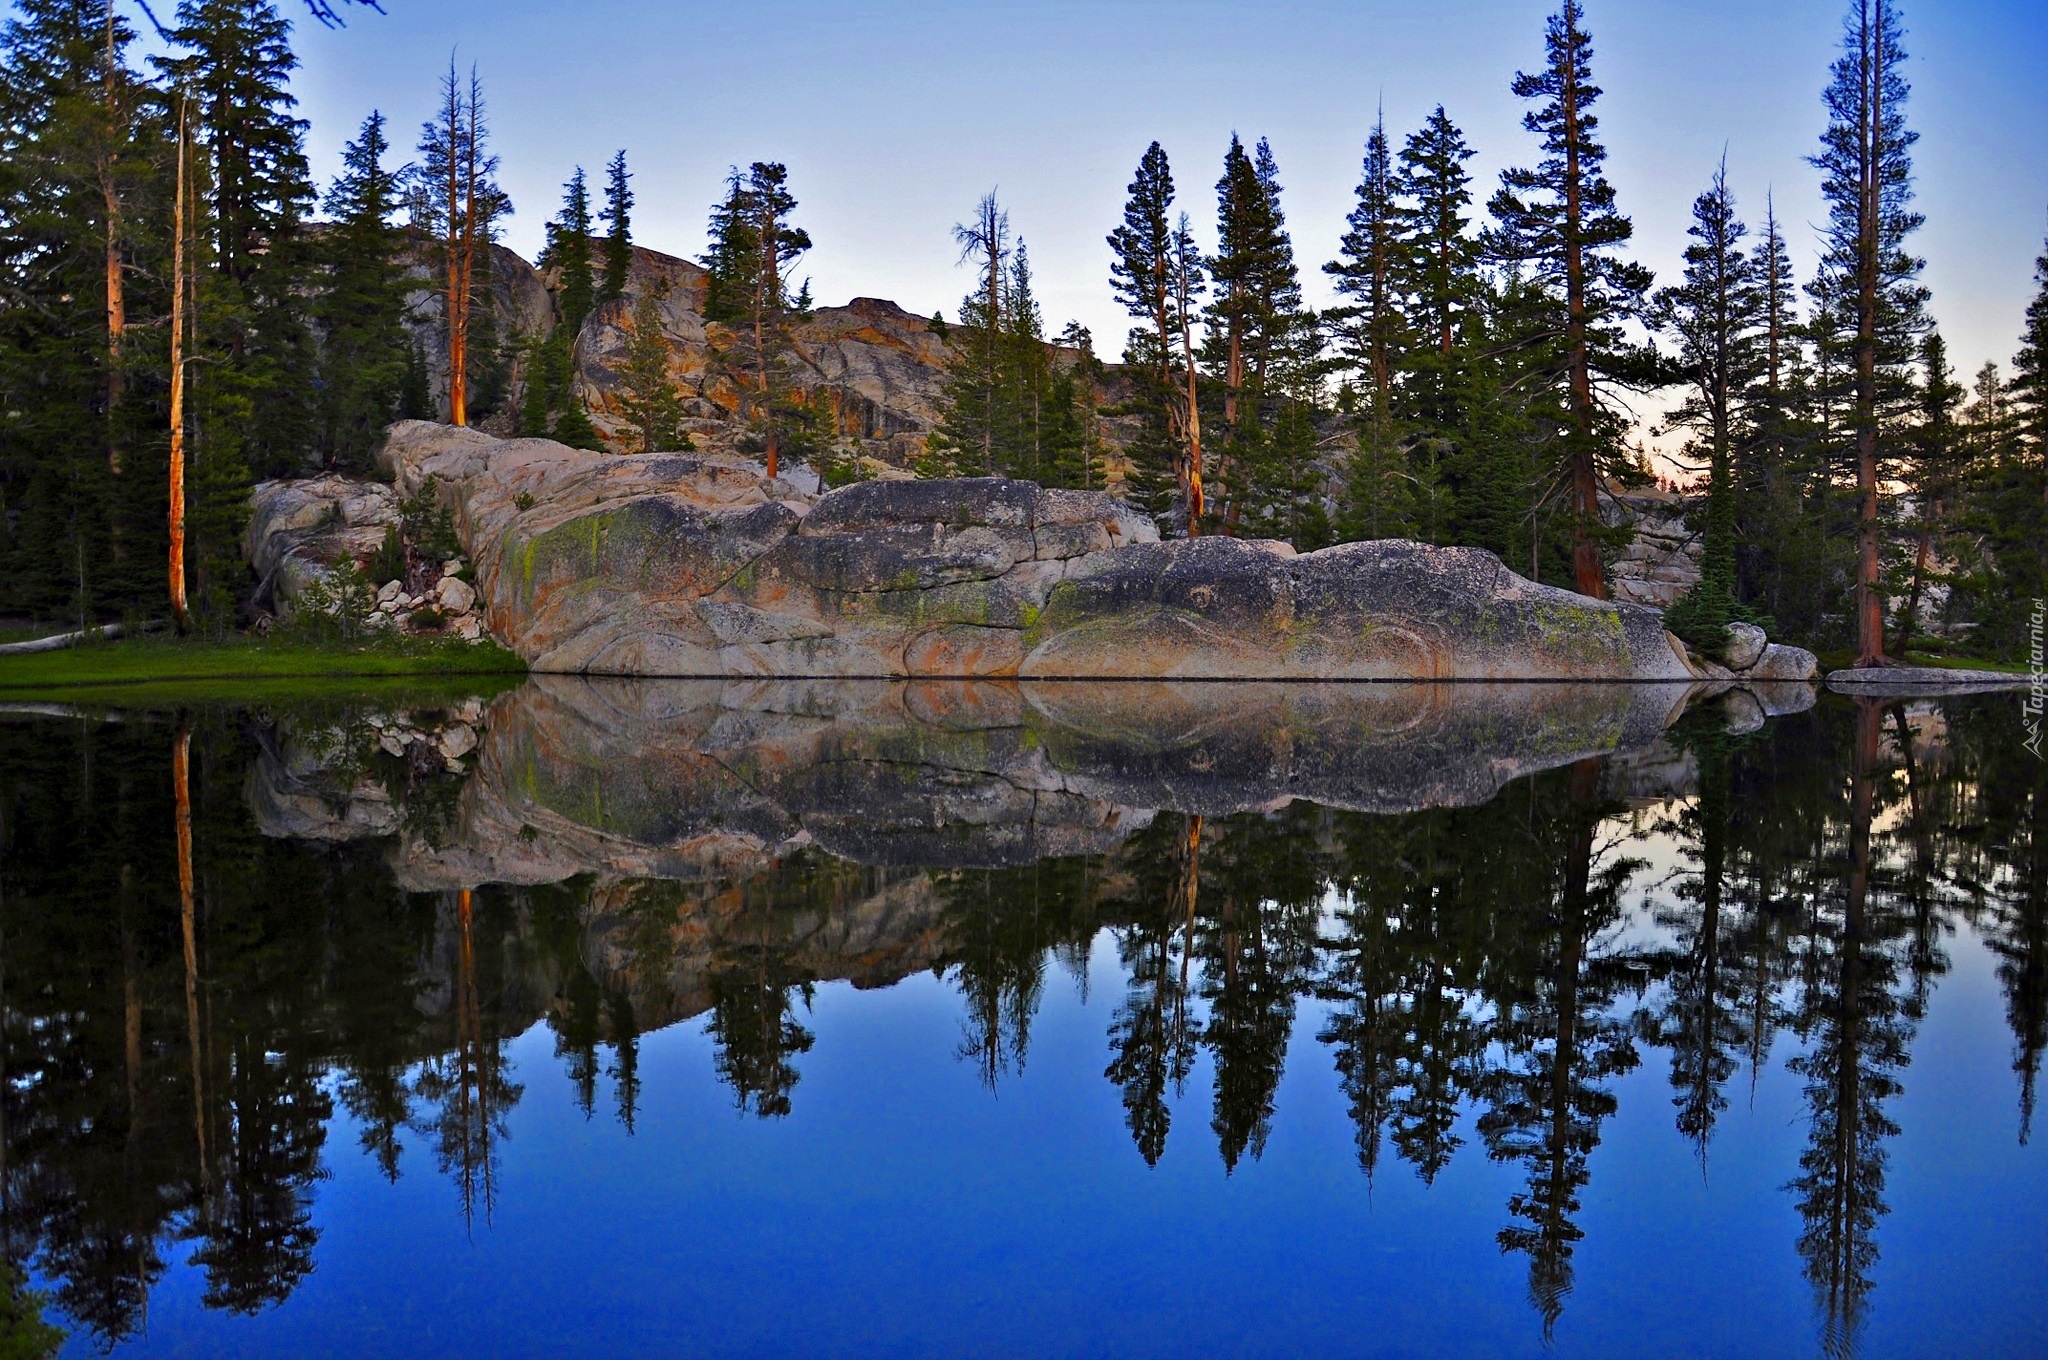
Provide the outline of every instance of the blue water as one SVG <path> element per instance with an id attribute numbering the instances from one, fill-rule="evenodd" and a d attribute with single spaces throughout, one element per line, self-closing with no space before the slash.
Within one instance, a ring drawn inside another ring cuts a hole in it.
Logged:
<path id="1" fill-rule="evenodd" d="M 1816 1350 L 1816 1311 L 1793 1248 L 1800 1222 L 1783 1184 L 1796 1172 L 1799 1090 L 1778 1061 L 1736 1103 L 1704 1167 L 1672 1129 L 1663 1070 L 1648 1063 L 1617 1083 L 1619 1109 L 1593 1158 L 1574 1288 L 1548 1350 L 1526 1295 L 1526 1269 L 1493 1241 L 1519 1176 L 1479 1155 L 1461 1155 L 1432 1187 L 1398 1164 L 1366 1180 L 1314 1015 L 1297 1024 L 1265 1156 L 1226 1175 L 1205 1128 L 1210 1067 L 1199 1062 L 1175 1106 L 1177 1137 L 1154 1169 L 1131 1150 L 1114 1089 L 1101 1078 L 1115 951 L 1097 941 L 1087 1002 L 1069 977 L 1049 986 L 1025 1069 L 991 1096 L 957 1058 L 959 996 L 927 974 L 878 992 L 821 986 L 809 1018 L 821 1040 L 803 1064 L 799 1114 L 771 1122 L 734 1112 L 702 1025 L 677 1026 L 643 1046 L 643 1100 L 633 1135 L 602 1109 L 586 1119 L 540 1025 L 509 1046 L 525 1096 L 514 1110 L 494 1210 L 465 1225 L 458 1196 L 416 1134 L 394 1185 L 355 1146 L 357 1127 L 335 1119 L 318 1200 L 321 1268 L 280 1307 L 235 1321 L 200 1307 L 200 1272 L 176 1269 L 153 1294 L 146 1336 L 121 1350 L 168 1356 L 948 1355 L 1809 1356 Z M 1990 954 L 1966 934 L 1923 1025 L 1901 1099 L 1883 1245 L 1859 1352 L 1867 1356 L 2037 1355 L 2048 1332 L 2048 1156 L 2017 1143 L 2010 1054 L 1980 1039 L 2003 1025 Z"/>
<path id="2" fill-rule="evenodd" d="M 2030 1356 L 2048 1351 L 2048 1149 L 2022 1136 L 2022 1052 L 2014 1027 L 2042 957 L 2013 951 L 2043 893 L 2013 837 L 2040 824 L 2044 781 L 1998 740 L 2007 716 L 1956 703 L 1908 778 L 1897 746 L 1851 761 L 1846 709 L 1789 717 L 1726 757 L 1717 737 L 1697 747 L 1698 765 L 1732 758 L 1737 799 L 1716 801 L 1711 777 L 1601 806 L 1589 856 L 1619 884 L 1579 975 L 1621 977 L 1584 1010 L 1581 1051 L 1627 1055 L 1588 1083 L 1584 1181 L 1567 1216 L 1567 1280 L 1544 1295 L 1530 1248 L 1502 1244 L 1553 1146 L 1481 1124 L 1524 1090 L 1488 1084 L 1546 1053 L 1539 999 L 1496 944 L 1460 992 L 1461 1015 L 1489 1038 L 1468 1056 L 1449 1159 L 1428 1183 L 1384 1131 L 1370 1175 L 1337 1061 L 1336 959 L 1363 889 L 1326 876 L 1305 909 L 1316 954 L 1297 977 L 1282 1071 L 1262 1133 L 1226 1168 L 1215 1041 L 1198 1043 L 1167 1101 L 1172 1123 L 1155 1166 L 1139 1154 L 1115 1080 L 1111 1034 L 1132 981 L 1123 953 L 1146 919 L 1090 925 L 1044 963 L 1022 1055 L 983 1078 L 976 1015 L 958 957 L 863 986 L 825 976 L 788 991 L 795 1079 L 778 1118 L 732 1072 L 731 1011 L 700 1012 L 599 1041 L 587 1108 L 567 1034 L 575 982 L 542 954 L 544 898 L 495 887 L 464 926 L 481 963 L 484 1024 L 501 1022 L 501 1121 L 467 1187 L 423 1115 L 401 1129 L 394 1179 L 342 1098 L 356 1049 L 326 1036 L 344 1011 L 267 1002 L 271 1065 L 303 1041 L 343 1055 L 306 1062 L 332 1111 L 276 1126 L 315 1130 L 317 1177 L 298 1179 L 313 1236 L 254 1307 L 221 1308 L 193 1237 L 224 1234 L 227 1204 L 166 1187 L 155 1243 L 164 1260 L 123 1337 L 48 1305 L 73 1354 L 177 1356 L 1814 1356 Z M 1871 1039 L 1858 1079 L 1893 1082 L 1855 1164 L 1873 1206 L 1844 1304 L 1800 1240 L 1824 1216 L 1796 1187 L 1825 1106 L 1804 1063 L 1827 1030 L 1801 1018 L 1825 918 L 1843 920 L 1857 840 L 1843 813 L 1857 779 L 1873 779 L 1871 926 L 1872 1014 L 1894 1018 L 1899 1050 Z M 1760 1071 L 1734 1039 L 1716 1085 L 1725 1103 L 1704 1143 L 1679 1131 L 1671 1047 L 1650 1041 L 1649 1020 L 1680 982 L 1708 814 L 1729 816 L 1728 933 L 1777 873 L 1782 964 L 1768 990 L 1777 1017 Z M 232 942 L 217 922 L 197 982 L 227 1000 L 319 916 L 335 941 L 379 874 L 328 844 L 250 841 L 321 877 Z M 1305 821 L 1268 808 L 1211 819 L 1194 938 L 1231 940 L 1230 865 L 1309 843 L 1378 845 L 1385 821 Z M 143 953 L 141 1030 L 165 1096 L 146 1129 L 182 1149 L 184 1006 L 175 934 L 158 934 L 159 974 Z M 5 878 L 8 963 L 11 1073 L 54 1022 L 34 1019 L 41 879 Z M 1556 773 L 1510 782 L 1494 801 L 1445 824 L 1500 837 L 1568 795 Z M 104 982 L 72 1013 L 80 1062 L 116 1090 L 119 994 Z M 65 1287 L 50 1250 L 77 1203 L 11 1225 L 38 1289 Z M 558 957 L 617 961 L 602 880 L 574 879 L 583 940 Z M 1090 871 L 1143 877 L 1171 859 L 1165 811 Z M 39 1132 L 9 1141 L 11 1193 L 35 1188 L 65 1164 Z M 1768 870 L 1770 827 L 1821 806 L 1818 852 Z M 449 893 L 400 892 L 431 958 L 449 959 Z M 51 1067 L 11 1085 L 10 1130 L 24 1126 L 53 1081 L 89 1080 Z M 200 835 L 220 839 L 247 778 L 222 754 L 221 796 Z M 414 1009 L 429 1036 L 454 1003 L 430 962 Z M 646 953 L 698 947 L 673 933 L 628 953 L 637 1006 L 648 1011 Z M 208 1125 L 257 1146 L 266 1130 L 260 1108 L 233 1106 Z M 1249 958 L 1203 947 L 1188 965 L 1197 992 Z M 38 853 L 38 811 L 16 793 L 16 866 Z M 1510 890 L 1489 929 L 1550 900 L 1534 881 Z M 1193 1033 L 1225 1035 L 1214 989 L 1191 1004 Z M 1908 967 L 1912 901 L 1931 902 L 1918 963 Z M 405 1064 L 416 1091 L 446 1053 Z M 795 888 L 739 875 L 761 902 Z M 621 1051 L 636 1044 L 635 1090 L 621 1088 Z M 74 1109 L 115 1119 L 111 1093 Z"/>

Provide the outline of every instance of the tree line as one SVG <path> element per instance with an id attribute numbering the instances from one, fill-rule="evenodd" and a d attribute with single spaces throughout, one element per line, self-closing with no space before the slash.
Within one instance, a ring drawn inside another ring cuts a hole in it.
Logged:
<path id="1" fill-rule="evenodd" d="M 1397 536 L 1489 548 L 1529 575 L 1604 597 L 1607 564 L 1632 533 L 1613 495 L 1652 480 L 1629 401 L 1651 391 L 1679 394 L 1664 427 L 1703 482 L 1703 580 L 1669 623 L 1708 650 L 1740 619 L 1869 660 L 1942 646 L 2007 657 L 2024 647 L 2028 603 L 2048 590 L 2048 253 L 2013 366 L 1957 381 L 1919 281 L 1902 21 L 1892 0 L 1851 0 L 1814 162 L 1829 206 L 1818 271 L 1801 279 L 1768 194 L 1749 226 L 1724 167 L 1704 167 L 1681 278 L 1661 288 L 1629 251 L 1633 228 L 1605 171 L 1592 42 L 1581 0 L 1565 0 L 1546 26 L 1543 64 L 1514 78 L 1535 152 L 1481 201 L 1468 138 L 1442 106 L 1404 137 L 1375 124 L 1330 277 L 1338 304 L 1307 307 L 1273 147 L 1232 136 L 1215 183 L 1214 248 L 1201 246 L 1162 145 L 1145 149 L 1108 242 L 1112 293 L 1133 321 L 1119 365 L 1103 364 L 1083 326 L 1047 334 L 1024 241 L 992 193 L 954 236 L 977 281 L 950 326 L 943 414 L 916 469 L 927 475 L 1008 473 L 1066 486 L 1117 486 L 1177 532 L 1283 537 L 1306 549 L 1349 538 Z M 695 304 L 715 330 L 712 376 L 740 417 L 740 444 L 777 471 L 794 456 L 835 478 L 858 474 L 824 409 L 796 382 L 794 332 L 812 301 L 795 268 L 811 245 L 782 163 L 735 168 L 710 215 L 702 299 L 671 299 L 658 279 L 632 285 L 631 176 L 622 151 L 604 169 L 601 206 L 578 168 L 541 253 L 557 320 L 530 335 L 505 334 L 491 296 L 493 244 L 507 213 L 480 80 L 451 63 L 411 164 L 399 164 L 389 123 L 372 112 L 324 195 L 311 184 L 292 93 L 289 25 L 272 0 L 184 0 L 147 63 L 121 5 L 25 0 L 0 34 L 5 110 L 0 226 L 0 611 L 80 622 L 184 606 L 206 627 L 229 626 L 252 588 L 238 551 L 252 479 L 366 467 L 383 426 L 400 415 L 485 420 L 588 448 L 605 446 L 576 393 L 575 338 L 601 308 L 622 332 L 614 448 L 688 448 L 691 410 L 672 378 L 670 310 Z"/>
<path id="2" fill-rule="evenodd" d="M 1111 288 L 1134 322 L 1123 357 L 1131 475 L 1124 484 L 1177 532 L 1285 537 L 1303 549 L 1365 536 L 1490 547 L 1520 571 L 1604 599 L 1606 564 L 1631 535 L 1611 493 L 1653 481 L 1630 399 L 1675 391 L 1663 428 L 1702 483 L 1703 581 L 1669 620 L 1687 638 L 1712 648 L 1732 621 L 1748 620 L 1873 661 L 1931 643 L 1925 624 L 1943 622 L 1984 655 L 2012 656 L 2024 645 L 2027 604 L 2048 589 L 2048 254 L 2010 376 L 1988 365 L 1966 391 L 1951 373 L 1909 242 L 1915 228 L 1903 21 L 1891 0 L 1852 0 L 1824 96 L 1826 122 L 1814 164 L 1828 205 L 1818 271 L 1802 281 L 1767 193 L 1756 230 L 1743 221 L 1725 166 L 1705 167 L 1680 278 L 1663 288 L 1628 252 L 1634 230 L 1605 171 L 1591 37 L 1580 0 L 1565 0 L 1546 26 L 1544 64 L 1513 79 L 1536 158 L 1504 171 L 1480 214 L 1469 140 L 1441 105 L 1397 144 L 1382 119 L 1371 129 L 1337 257 L 1322 265 L 1340 300 L 1320 312 L 1305 305 L 1273 148 L 1232 137 L 1215 186 L 1214 249 L 1199 249 L 1164 148 L 1153 142 L 1135 170 L 1122 220 L 1109 235 Z M 992 197 L 960 233 L 983 278 L 959 313 L 966 337 L 936 445 L 956 455 L 944 468 L 1066 479 L 1103 451 L 1066 432 L 1073 396 L 1060 392 L 1059 460 L 1045 455 L 1047 379 L 1025 358 L 1040 330 L 1025 283 L 1004 282 L 999 262 L 1025 258 Z M 1056 361 L 1056 373 L 1086 381 L 1086 364 Z"/>

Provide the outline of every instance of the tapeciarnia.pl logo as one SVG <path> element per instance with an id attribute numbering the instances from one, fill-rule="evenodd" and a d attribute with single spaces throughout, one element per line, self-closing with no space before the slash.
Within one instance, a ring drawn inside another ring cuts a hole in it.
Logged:
<path id="1" fill-rule="evenodd" d="M 2024 745 L 2038 759 L 2043 757 L 2042 724 L 2044 700 L 2048 700 L 2048 666 L 2044 666 L 2044 623 L 2048 623 L 2048 601 L 2035 599 L 2030 620 L 2030 685 L 2023 707 L 2028 735 Z"/>

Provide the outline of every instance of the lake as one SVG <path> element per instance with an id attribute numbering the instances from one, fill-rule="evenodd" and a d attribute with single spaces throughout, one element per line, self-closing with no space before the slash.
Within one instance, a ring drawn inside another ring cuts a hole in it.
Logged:
<path id="1" fill-rule="evenodd" d="M 1673 687 L 667 682 L 534 678 L 511 690 L 109 705 L 11 704 L 0 715 L 0 1018 L 4 1018 L 4 1233 L 16 1326 L 32 1290 L 71 1355 L 1882 1356 L 2039 1354 L 2048 1330 L 2048 1155 L 2034 1105 L 2048 1026 L 2048 768 L 2025 750 L 2018 694 L 1888 701 L 1742 692 L 1680 711 Z"/>

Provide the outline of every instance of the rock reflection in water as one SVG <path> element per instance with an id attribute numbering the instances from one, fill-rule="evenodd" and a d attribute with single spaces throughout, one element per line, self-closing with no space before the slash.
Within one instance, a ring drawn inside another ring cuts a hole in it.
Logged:
<path id="1" fill-rule="evenodd" d="M 1233 1171 L 1265 1154 L 1292 1034 L 1311 1022 L 1345 1100 L 1363 1175 L 1405 1167 L 1427 1182 L 1477 1152 L 1516 1171 L 1496 1240 L 1525 1262 L 1528 1296 L 1546 1332 L 1570 1307 L 1590 1177 L 1624 1074 L 1647 1063 L 1669 1076 L 1672 1130 L 1705 1166 L 1734 1088 L 1785 1061 L 1804 1089 L 1806 1145 L 1786 1192 L 1805 1225 L 1796 1245 L 1831 1351 L 1853 1352 L 1869 1310 L 1893 1116 L 1918 1022 L 1946 967 L 1942 936 L 1968 924 L 1999 954 L 2025 1138 L 2048 1017 L 2047 793 L 2000 709 L 1848 702 L 1756 731 L 1718 711 L 1671 719 L 1669 691 L 1548 687 L 725 685 L 547 680 L 472 712 L 203 714 L 189 736 L 190 893 L 181 898 L 171 720 L 3 725 L 7 1246 L 51 1282 L 62 1317 L 108 1340 L 132 1333 L 178 1239 L 192 1238 L 213 1305 L 255 1311 L 291 1293 L 319 1251 L 310 1211 L 335 1093 L 386 1176 L 400 1176 L 410 1131 L 453 1184 L 474 1232 L 488 1230 L 521 1083 L 504 1055 L 508 1039 L 544 1019 L 579 1106 L 637 1125 L 645 1033 L 702 1015 L 719 1076 L 744 1112 L 801 1118 L 813 988 L 832 979 L 872 988 L 929 969 L 960 991 L 962 1065 L 993 1089 L 1023 1070 L 1050 971 L 1085 973 L 1091 944 L 1107 936 L 1122 967 L 1102 1050 L 1135 1153 L 1147 1164 L 1186 1140 L 1184 1087 L 1206 1073 L 1207 1143 Z M 1652 843 L 1676 848 L 1678 871 L 1659 880 L 1645 865 Z"/>

